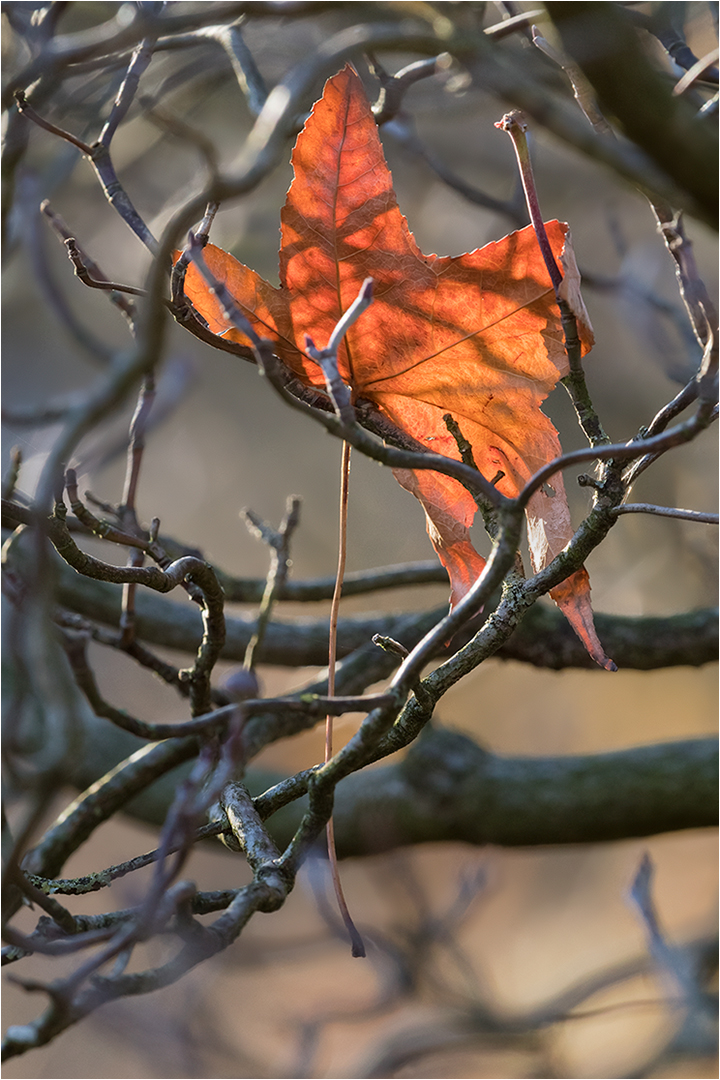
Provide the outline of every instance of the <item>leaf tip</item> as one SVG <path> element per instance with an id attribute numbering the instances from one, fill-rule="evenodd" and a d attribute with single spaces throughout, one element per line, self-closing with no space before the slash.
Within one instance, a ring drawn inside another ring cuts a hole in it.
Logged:
<path id="1" fill-rule="evenodd" d="M 598 665 L 608 671 L 617 671 L 618 667 L 612 659 L 607 656 L 598 637 L 594 624 L 593 612 L 590 597 L 590 582 L 586 569 L 582 567 L 550 592 L 551 597 L 568 620 L 590 656 Z"/>

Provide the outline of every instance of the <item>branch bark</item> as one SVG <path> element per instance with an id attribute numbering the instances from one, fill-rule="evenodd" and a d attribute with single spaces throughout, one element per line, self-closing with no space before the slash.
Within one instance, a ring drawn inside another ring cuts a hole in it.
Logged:
<path id="1" fill-rule="evenodd" d="M 340 783 L 336 791 L 335 816 L 339 856 L 364 855 L 412 843 L 456 840 L 478 845 L 526 846 L 602 842 L 717 824 L 717 748 L 714 738 L 642 746 L 608 753 L 562 757 L 505 757 L 487 752 L 461 733 L 435 727 L 417 741 L 401 763 L 355 774 Z"/>
<path id="2" fill-rule="evenodd" d="M 698 666 L 717 661 L 718 647 L 717 608 L 705 608 L 673 615 L 632 617 L 598 613 L 595 620 L 598 633 L 621 669 L 648 670 L 676 666 Z M 509 640 L 494 654 L 501 659 L 511 659 L 554 670 L 569 668 L 598 670 L 558 610 L 537 603 L 528 611 Z M 194 654 L 203 633 L 201 614 L 193 609 L 144 590 L 137 597 L 136 627 L 139 640 Z M 324 665 L 326 661 L 328 619 L 302 617 L 294 621 L 271 621 L 257 659 L 259 663 L 295 666 Z M 117 628 L 121 613 L 121 587 L 81 576 L 57 559 L 57 602 L 78 614 Z M 414 628 L 408 633 L 406 615 L 372 614 L 341 619 L 338 628 L 338 655 L 342 658 L 370 641 L 374 634 L 397 637 L 402 622 L 403 645 L 410 649 L 444 615 L 444 608 L 418 615 Z M 256 623 L 254 615 L 226 617 L 226 641 L 221 657 L 242 662 Z M 479 627 L 476 619 L 457 635 L 452 647 L 462 645 Z M 12 546 L 19 556 L 11 568 L 22 575 L 24 562 L 21 545 Z"/>
<path id="3" fill-rule="evenodd" d="M 507 757 L 489 752 L 461 733 L 430 726 L 400 762 L 352 774 L 336 786 L 334 809 L 337 848 L 340 858 L 365 856 L 403 846 L 427 842 L 460 841 L 476 845 L 526 846 L 604 842 L 684 829 L 714 826 L 717 822 L 717 745 L 713 737 L 683 740 L 596 754 L 544 757 Z M 87 755 L 72 780 L 87 787 L 143 743 L 134 737 L 95 720 L 85 725 Z M 135 817 L 150 824 L 162 824 L 186 764 L 163 777 L 126 808 Z M 289 842 L 307 805 L 303 797 L 270 817 L 266 825 L 280 849 Z M 249 770 L 246 783 L 255 795 L 281 779 L 263 770 Z"/>
<path id="4" fill-rule="evenodd" d="M 646 670 L 682 665 L 698 666 L 716 661 L 718 646 L 717 608 L 709 608 L 665 617 L 637 617 L 596 614 L 596 630 L 620 668 Z M 535 604 L 510 639 L 496 654 L 498 658 L 518 660 L 557 671 L 567 667 L 598 670 L 558 611 Z M 262 663 L 294 666 L 323 665 L 326 661 L 328 619 L 301 618 L 296 621 L 271 621 L 257 660 Z M 198 611 L 144 592 L 138 599 L 136 625 L 140 639 L 191 653 L 202 635 L 202 622 Z M 120 587 L 81 578 L 70 571 L 61 571 L 58 598 L 62 604 L 83 615 L 117 627 L 120 616 Z M 378 633 L 395 638 L 398 621 L 406 617 L 378 614 L 341 619 L 338 628 L 338 655 L 346 656 Z M 226 618 L 226 643 L 222 657 L 242 661 L 256 622 L 252 616 L 236 616 Z M 417 623 L 417 641 L 441 617 L 444 612 L 436 609 Z M 416 643 L 414 638 L 402 641 L 408 649 Z M 470 636 L 469 628 L 456 642 Z"/>

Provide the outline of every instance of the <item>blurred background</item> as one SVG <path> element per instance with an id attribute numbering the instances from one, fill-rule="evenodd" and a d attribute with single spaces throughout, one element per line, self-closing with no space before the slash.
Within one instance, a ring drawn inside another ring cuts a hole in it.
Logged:
<path id="1" fill-rule="evenodd" d="M 234 947 L 166 991 L 105 1007 L 51 1045 L 7 1064 L 5 1077 L 270 1077 L 293 1076 L 522 1077 L 715 1076 L 716 1066 L 689 1041 L 686 1055 L 653 1072 L 640 1072 L 679 1021 L 662 978 L 649 964 L 645 929 L 627 895 L 643 851 L 656 862 L 654 897 L 666 937 L 677 944 L 705 936 L 716 924 L 716 836 L 688 831 L 646 840 L 559 849 L 475 850 L 461 844 L 430 846 L 341 864 L 350 911 L 373 946 L 368 963 L 353 960 L 316 901 L 325 886 L 322 868 L 308 867 L 281 912 L 255 917 Z M 137 497 L 142 521 L 160 517 L 162 532 L 201 549 L 206 558 L 233 575 L 265 577 L 268 554 L 238 516 L 246 506 L 277 526 L 289 494 L 302 496 L 302 517 L 292 550 L 294 579 L 335 574 L 340 445 L 275 398 L 252 364 L 210 348 L 172 327 Z M 597 342 L 585 366 L 596 409 L 613 440 L 631 438 L 691 377 L 700 357 L 679 299 L 672 263 L 642 195 L 540 129 L 532 127 L 532 150 L 543 215 L 570 222 Z M 71 332 L 73 320 L 111 347 L 128 343 L 127 328 L 106 297 L 83 287 L 37 207 L 46 198 L 111 280 L 142 285 L 149 256 L 104 199 L 92 169 L 75 148 L 33 127 L 12 213 L 3 281 L 3 403 L 11 410 L 84 390 L 102 375 L 103 362 Z M 714 732 L 717 712 L 715 667 L 643 672 L 544 671 L 491 659 L 445 696 L 437 719 L 498 753 L 538 756 L 603 751 Z M 498 200 L 512 200 L 518 184 L 510 139 L 493 127 L 507 105 L 471 86 L 460 66 L 412 86 L 400 116 L 380 130 L 401 207 L 423 252 L 455 255 L 502 237 L 519 223 L 454 191 L 411 144 L 410 133 L 452 176 Z M 588 561 L 596 612 L 666 615 L 712 604 L 716 593 L 717 541 L 714 526 L 627 514 Z M 234 159 L 254 120 L 224 52 L 209 46 L 156 54 L 139 88 L 213 141 L 222 164 Z M 155 236 L 205 177 L 198 149 L 157 129 L 139 100 L 113 141 L 113 161 L 132 199 Z M 351 475 L 348 570 L 431 558 L 421 507 L 384 469 L 354 454 Z M 210 238 L 276 284 L 279 214 L 291 177 L 289 145 L 285 161 L 250 195 L 222 207 Z M 269 88 L 355 15 L 352 4 L 329 4 L 294 19 L 252 13 L 242 33 Z M 713 512 L 717 502 L 716 431 L 663 457 L 638 481 L 632 499 Z M 177 695 L 116 652 L 93 647 L 92 657 L 105 698 L 148 720 L 183 719 Z M 84 441 L 77 454 L 80 488 L 112 503 L 121 497 L 129 409 Z M 90 142 L 96 137 L 124 72 L 99 69 L 70 80 L 50 117 Z M 126 819 L 103 826 L 62 871 L 72 877 L 155 847 L 153 832 Z M 5 425 L 3 471 L 12 445 L 23 449 L 20 489 L 30 495 L 58 428 Z M 232 888 L 249 879 L 244 863 L 214 842 L 194 853 L 186 871 L 203 888 Z M 344 601 L 343 612 L 423 608 L 445 603 L 448 589 L 433 585 Z M 287 775 L 322 759 L 320 729 L 267 749 L 256 763 Z M 683 3 L 687 42 L 698 57 L 717 45 L 713 4 Z M 711 294 L 717 287 L 716 237 L 697 220 L 685 220 L 701 273 Z M 92 27 L 123 11 L 115 3 L 71 3 L 61 18 L 65 33 Z M 583 444 L 566 393 L 559 387 L 545 405 L 567 450 Z M 570 1021 L 553 1023 L 548 1001 L 598 975 L 598 985 Z M 483 1030 L 482 1002 L 506 1014 L 536 1017 L 512 1037 Z M 5 1023 L 20 1023 L 37 1014 L 38 998 L 6 984 Z M 302 685 L 314 672 L 264 667 L 260 673 L 268 696 Z M 129 907 L 143 889 L 144 870 L 112 885 L 112 907 Z M 10 74 L 26 60 L 17 35 L 4 19 L 3 60 Z M 581 521 L 589 496 L 565 475 L 574 521 Z M 279 615 L 326 613 L 328 605 L 282 605 Z M 107 895 L 81 897 L 76 911 L 107 910 Z M 521 33 L 511 43 L 521 64 L 535 49 Z M 338 743 L 353 733 L 357 718 L 344 716 L 336 725 Z M 417 56 L 386 54 L 382 63 L 394 72 Z M 508 5 L 486 4 L 485 25 L 500 21 Z M 379 91 L 366 63 L 357 62 L 372 101 Z M 30 960 L 24 974 L 40 976 L 45 964 Z M 487 552 L 487 539 L 475 528 L 477 549 Z"/>

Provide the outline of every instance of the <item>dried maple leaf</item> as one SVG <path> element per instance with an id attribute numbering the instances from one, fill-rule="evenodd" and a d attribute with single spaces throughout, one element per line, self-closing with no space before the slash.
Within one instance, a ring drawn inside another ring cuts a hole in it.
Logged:
<path id="1" fill-rule="evenodd" d="M 374 278 L 373 303 L 347 334 L 337 356 L 340 373 L 356 397 L 368 398 L 397 426 L 434 451 L 458 459 L 458 448 L 441 417 L 450 412 L 472 446 L 478 469 L 491 481 L 501 472 L 496 489 L 514 498 L 532 474 L 561 452 L 557 432 L 539 406 L 568 368 L 555 296 L 531 226 L 458 258 L 422 255 L 398 207 L 373 116 L 359 76 L 349 66 L 328 81 L 295 145 L 292 161 L 295 173 L 281 217 L 280 288 L 276 288 L 228 254 L 209 244 L 203 255 L 213 275 L 224 283 L 258 334 L 272 340 L 275 353 L 306 383 L 323 387 L 324 374 L 301 348 L 307 334 L 322 348 L 367 276 Z M 423 502 L 433 545 L 451 578 L 453 604 L 468 591 L 484 565 L 467 534 L 477 509 L 474 499 L 458 482 L 437 473 L 400 471 L 395 476 Z M 530 502 L 527 513 L 531 560 L 536 571 L 546 566 L 574 534 L 560 472 Z M 583 568 L 551 593 L 598 664 L 611 667 L 594 632 L 588 575 Z M 185 278 L 185 293 L 216 335 L 247 345 L 245 335 L 228 325 L 220 305 L 192 265 Z M 565 269 L 568 296 L 580 295 L 567 226 L 553 220 L 546 227 L 554 253 Z M 584 352 L 592 343 L 591 330 L 579 310 Z"/>

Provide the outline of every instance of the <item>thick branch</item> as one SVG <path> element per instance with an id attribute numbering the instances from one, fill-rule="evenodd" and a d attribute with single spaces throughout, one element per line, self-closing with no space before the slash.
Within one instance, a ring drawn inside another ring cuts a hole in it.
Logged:
<path id="1" fill-rule="evenodd" d="M 717 609 L 707 608 L 666 616 L 623 616 L 595 613 L 595 624 L 599 636 L 622 670 L 653 670 L 661 667 L 696 666 L 716 661 L 718 653 Z M 565 618 L 553 607 L 537 603 L 527 613 L 511 637 L 495 655 L 502 659 L 513 659 L 548 669 L 585 668 L 590 671 L 600 670 L 587 653 Z"/>
<path id="2" fill-rule="evenodd" d="M 501 757 L 487 752 L 459 733 L 437 728 L 418 741 L 400 764 L 354 774 L 337 787 L 335 801 L 336 836 L 340 858 L 369 853 L 420 842 L 458 840 L 481 845 L 490 843 L 506 846 L 600 842 L 717 824 L 717 747 L 714 739 L 689 740 L 592 755 L 544 758 Z"/>
<path id="3" fill-rule="evenodd" d="M 620 667 L 646 670 L 679 665 L 697 666 L 717 660 L 718 634 L 716 609 L 709 608 L 665 617 L 637 617 L 596 614 L 596 626 L 600 636 Z M 557 670 L 568 667 L 596 668 L 558 610 L 536 605 L 524 618 L 519 628 L 496 655 L 500 658 L 514 659 Z M 190 608 L 144 592 L 137 599 L 137 630 L 141 640 L 192 653 L 202 632 L 201 614 Z M 326 663 L 328 619 L 302 619 L 295 621 L 274 621 L 270 624 L 258 660 L 263 663 L 297 666 Z M 116 586 L 81 578 L 69 570 L 61 572 L 59 588 L 59 602 L 82 614 L 117 627 L 120 618 L 121 590 Z M 339 654 L 343 657 L 377 633 L 394 637 L 399 616 L 379 614 L 342 619 L 339 624 Z M 222 657 L 242 662 L 255 626 L 254 616 L 226 618 L 226 643 Z M 436 610 L 417 623 L 421 636 L 443 613 Z M 415 642 L 408 640 L 402 641 L 407 648 Z"/>
<path id="4" fill-rule="evenodd" d="M 684 613 L 655 617 L 637 617 L 596 614 L 596 624 L 599 635 L 622 669 L 648 670 L 681 665 L 699 666 L 717 660 L 718 640 L 717 611 L 712 607 Z M 597 669 L 559 611 L 542 605 L 533 605 L 508 641 L 494 654 L 500 659 L 513 659 L 558 671 L 567 667 Z M 144 642 L 193 653 L 202 635 L 202 619 L 199 611 L 143 590 L 137 598 L 137 635 Z M 290 666 L 325 665 L 328 623 L 326 617 L 271 621 L 257 662 Z M 121 589 L 115 585 L 83 577 L 58 561 L 58 602 L 73 611 L 110 626 L 118 626 L 121 613 Z M 404 647 L 411 648 L 443 614 L 442 609 L 421 614 L 409 636 L 403 615 L 373 614 L 342 619 L 339 625 L 339 656 L 345 656 L 378 634 L 402 639 Z M 254 615 L 226 617 L 226 642 L 221 657 L 242 662 L 256 624 Z M 24 566 L 23 545 L 13 545 L 12 570 L 22 575 Z M 478 628 L 476 620 L 455 638 L 452 647 L 457 648 Z"/>
<path id="5" fill-rule="evenodd" d="M 355 773 L 337 785 L 334 807 L 338 851 L 341 857 L 360 856 L 415 843 L 459 840 L 480 845 L 491 843 L 506 846 L 600 842 L 714 825 L 717 819 L 717 749 L 715 739 L 692 739 L 588 755 L 545 757 L 505 757 L 487 752 L 464 735 L 441 728 L 428 729 L 401 762 Z M 85 729 L 95 772 L 115 764 L 118 753 L 129 752 L 139 741 L 121 732 L 111 733 L 112 753 L 104 736 L 108 726 L 92 721 Z M 153 785 L 152 793 L 130 806 L 131 814 L 160 825 L 180 778 L 177 770 Z M 289 841 L 307 804 L 302 800 L 287 806 L 267 820 L 270 833 L 281 848 Z M 269 774 L 250 770 L 247 777 L 250 789 L 258 793 L 273 781 Z M 295 790 L 306 791 L 308 778 L 305 774 Z M 87 773 L 79 779 L 88 784 L 94 777 Z"/>

